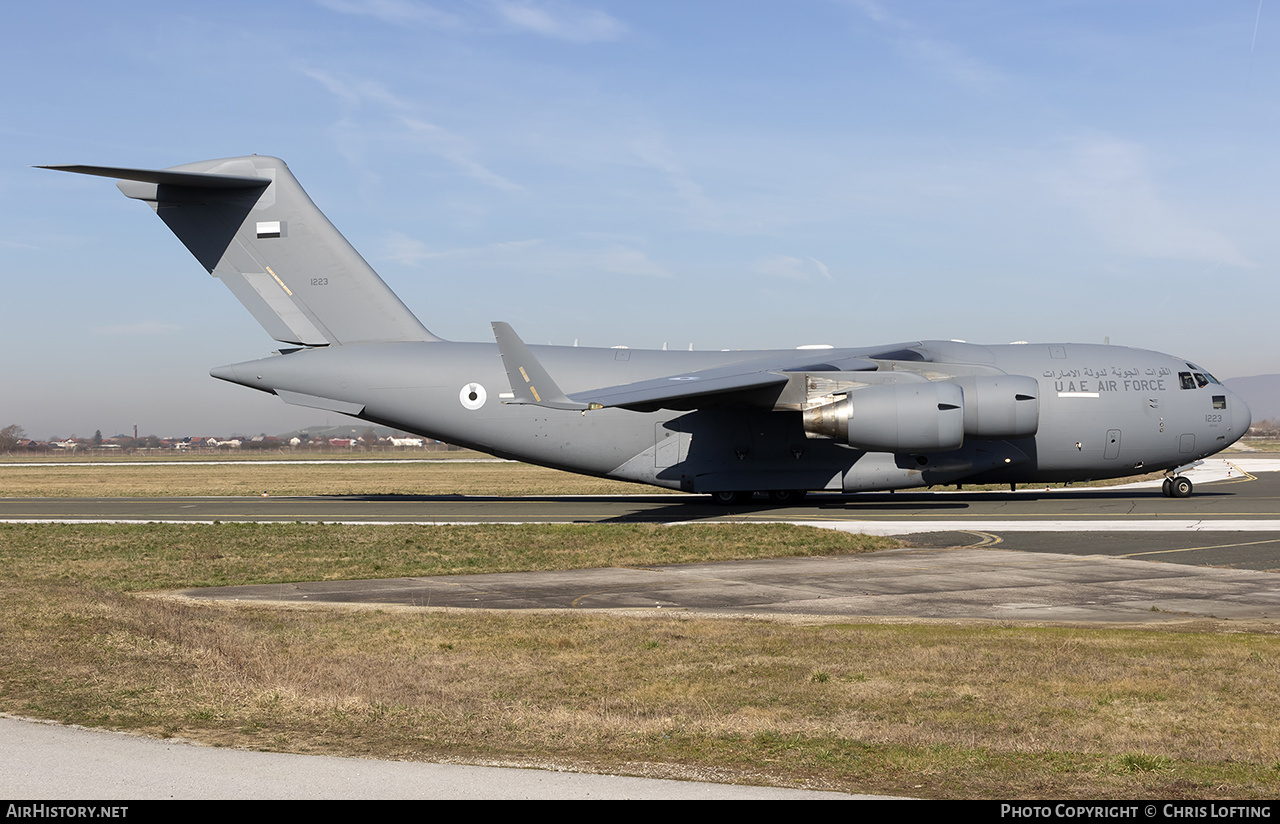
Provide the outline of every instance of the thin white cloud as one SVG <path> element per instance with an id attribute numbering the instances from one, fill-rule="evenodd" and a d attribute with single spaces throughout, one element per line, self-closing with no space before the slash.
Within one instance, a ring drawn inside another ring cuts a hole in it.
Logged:
<path id="1" fill-rule="evenodd" d="M 627 32 L 627 27 L 619 20 L 601 11 L 583 8 L 564 2 L 534 2 L 530 0 L 494 0 L 492 7 L 502 21 L 515 28 L 555 39 L 578 43 L 584 43 L 616 40 Z"/>
<path id="2" fill-rule="evenodd" d="M 461 15 L 454 9 L 445 11 L 430 4 L 408 0 L 315 0 L 320 6 L 341 14 L 370 17 L 397 27 L 423 26 L 443 30 L 479 32 L 493 31 L 495 18 L 500 27 L 573 43 L 590 43 L 616 40 L 627 32 L 627 26 L 620 20 L 602 11 L 555 0 L 490 0 L 463 6 Z"/>
<path id="3" fill-rule="evenodd" d="M 488 273 L 505 271 L 525 277 L 584 278 L 612 275 L 628 277 L 671 278 L 672 272 L 637 249 L 621 244 L 590 248 L 573 248 L 539 239 L 502 242 L 483 246 L 439 250 L 399 233 L 391 233 L 385 241 L 382 256 L 405 265 L 429 267 L 440 261 L 449 261 L 446 265 L 455 270 L 482 270 Z"/>
<path id="4" fill-rule="evenodd" d="M 911 21 L 891 13 L 875 0 L 845 0 L 846 4 L 859 11 L 875 23 L 893 34 L 895 45 L 905 57 L 931 67 L 934 72 L 956 84 L 974 91 L 989 93 L 1005 83 L 1007 78 L 1004 73 L 967 52 L 956 44 L 933 35 Z"/>
<path id="5" fill-rule="evenodd" d="M 802 258 L 783 255 L 777 255 L 756 260 L 750 267 L 751 271 L 765 276 L 805 282 L 819 278 L 827 280 L 834 280 L 829 269 L 824 263 L 813 257 Z"/>
<path id="6" fill-rule="evenodd" d="M 808 260 L 815 266 L 822 277 L 828 280 L 833 280 L 833 278 L 828 267 L 821 261 L 812 257 L 808 257 Z"/>
<path id="7" fill-rule="evenodd" d="M 441 250 L 433 249 L 421 241 L 397 232 L 392 232 L 387 237 L 381 257 L 407 265 L 421 266 L 433 261 L 452 258 L 465 259 L 508 256 L 530 248 L 539 246 L 544 242 L 538 239 L 502 242 L 480 247 L 464 247 Z"/>
<path id="8" fill-rule="evenodd" d="M 152 321 L 144 321 L 136 323 L 93 327 L 91 331 L 96 334 L 113 337 L 149 337 L 169 335 L 181 331 L 182 327 L 175 324 Z"/>
<path id="9" fill-rule="evenodd" d="M 413 115 L 415 106 L 378 82 L 342 76 L 301 64 L 297 71 L 319 83 L 339 100 L 348 113 L 331 127 L 331 133 L 342 154 L 357 163 L 365 155 L 365 147 L 370 141 L 400 138 L 446 161 L 467 176 L 489 186 L 506 191 L 521 191 L 523 187 L 486 167 L 479 159 L 476 147 L 467 139 L 440 126 Z M 355 112 L 366 108 L 390 110 L 402 129 L 389 131 L 382 123 L 375 129 L 369 128 L 369 116 L 356 117 Z"/>
<path id="10" fill-rule="evenodd" d="M 1251 267 L 1256 265 L 1245 256 L 1231 239 L 1209 226 L 1194 208 L 1179 203 L 1160 191 L 1149 168 L 1144 150 L 1136 144 L 1109 137 L 1095 137 L 1079 141 L 1069 148 L 1066 159 L 1052 179 L 1055 190 L 1083 214 L 1110 245 L 1123 253 L 1139 257 L 1201 261 L 1219 265 Z"/>
<path id="11" fill-rule="evenodd" d="M 411 110 L 412 105 L 391 92 L 383 85 L 374 81 L 338 77 L 328 72 L 303 65 L 297 68 L 303 74 L 319 82 L 331 93 L 350 106 L 358 107 L 367 104 L 376 104 L 403 111 Z"/>
<path id="12" fill-rule="evenodd" d="M 400 26 L 424 24 L 434 28 L 451 29 L 462 27 L 462 20 L 457 15 L 439 10 L 427 4 L 405 0 L 317 0 L 318 4 L 332 11 L 345 14 L 372 17 L 389 24 Z"/>
<path id="13" fill-rule="evenodd" d="M 936 73 L 965 88 L 984 93 L 993 92 L 1006 83 L 1006 76 L 1000 71 L 967 53 L 955 44 L 935 38 L 924 36 L 907 37 L 901 45 L 908 55 L 932 67 Z"/>
<path id="14" fill-rule="evenodd" d="M 660 137 L 651 137 L 635 140 L 632 144 L 633 151 L 642 162 L 664 174 L 678 197 L 686 206 L 691 216 L 701 223 L 711 226 L 718 226 L 722 220 L 722 211 L 705 193 L 702 186 L 692 179 L 676 156 Z"/>
<path id="15" fill-rule="evenodd" d="M 633 248 L 617 245 L 578 253 L 582 268 L 588 269 L 597 268 L 601 271 L 615 275 L 666 278 L 672 277 L 672 273 L 662 265 L 651 260 L 645 253 Z"/>
<path id="16" fill-rule="evenodd" d="M 449 162 L 468 176 L 484 184 L 507 191 L 522 191 L 523 187 L 492 171 L 475 159 L 475 149 L 467 140 L 432 123 L 417 119 L 405 117 L 401 119 L 419 146 L 431 153 Z"/>

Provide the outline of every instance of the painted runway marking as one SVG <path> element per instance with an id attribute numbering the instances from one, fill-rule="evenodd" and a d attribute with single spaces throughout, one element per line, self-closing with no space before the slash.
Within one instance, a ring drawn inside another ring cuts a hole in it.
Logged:
<path id="1" fill-rule="evenodd" d="M 1153 555 L 1206 550 L 1214 550 L 1245 546 L 1249 546 L 1273 543 L 1280 543 L 1280 538 L 1255 541 L 1201 546 L 1177 549 L 1168 549 L 1117 555 L 1111 557 L 1129 558 Z"/>

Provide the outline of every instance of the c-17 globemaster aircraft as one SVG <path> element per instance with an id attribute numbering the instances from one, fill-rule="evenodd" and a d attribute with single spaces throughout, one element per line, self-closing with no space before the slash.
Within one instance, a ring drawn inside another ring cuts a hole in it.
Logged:
<path id="1" fill-rule="evenodd" d="M 118 179 L 123 194 L 148 203 L 208 272 L 222 280 L 282 348 L 267 358 L 215 368 L 210 375 L 278 396 L 285 403 L 327 410 L 497 455 L 569 471 L 700 493 L 731 505 L 765 492 L 774 503 L 795 502 L 814 489 L 847 492 L 911 488 L 938 484 L 1071 482 L 1165 471 L 1164 495 L 1186 498 L 1193 484 L 1179 472 L 1239 439 L 1252 423 L 1248 407 L 1206 370 L 1181 358 L 1121 346 L 1077 344 L 977 345 L 952 341 L 916 341 L 855 348 L 701 352 L 526 345 L 508 323 L 493 322 L 494 343 L 451 342 L 428 331 L 312 202 L 281 159 L 257 155 L 192 163 L 161 170 L 70 165 L 42 167 Z"/>

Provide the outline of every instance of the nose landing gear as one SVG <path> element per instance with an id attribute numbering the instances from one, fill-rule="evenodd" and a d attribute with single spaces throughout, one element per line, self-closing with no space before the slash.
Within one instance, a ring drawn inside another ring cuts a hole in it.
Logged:
<path id="1" fill-rule="evenodd" d="M 1187 498 L 1192 494 L 1193 486 L 1192 481 L 1180 473 L 1202 464 L 1202 460 L 1197 460 L 1166 471 L 1166 477 L 1162 486 L 1162 493 L 1165 497 L 1176 498 Z"/>

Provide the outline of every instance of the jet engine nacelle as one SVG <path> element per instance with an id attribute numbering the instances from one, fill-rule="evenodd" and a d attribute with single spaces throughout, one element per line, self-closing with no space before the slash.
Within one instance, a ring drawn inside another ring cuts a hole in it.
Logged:
<path id="1" fill-rule="evenodd" d="M 1005 439 L 1033 437 L 1038 429 L 1039 405 L 1039 385 L 1035 378 L 1019 375 L 985 375 L 956 378 L 953 382 L 962 386 L 964 397 L 964 431 L 966 436 L 987 439 Z"/>
<path id="2" fill-rule="evenodd" d="M 959 384 L 948 382 L 912 382 L 868 387 L 851 391 L 843 400 L 806 410 L 803 414 L 803 424 L 807 437 L 837 439 L 859 449 L 880 452 L 937 452 L 958 449 L 963 445 L 965 430 L 964 392 Z"/>

